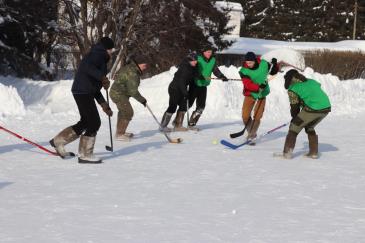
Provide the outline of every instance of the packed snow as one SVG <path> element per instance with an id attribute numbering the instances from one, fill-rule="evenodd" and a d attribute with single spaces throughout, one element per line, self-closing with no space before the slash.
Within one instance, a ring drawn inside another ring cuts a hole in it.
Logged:
<path id="1" fill-rule="evenodd" d="M 102 113 L 102 126 L 98 134 L 95 151 L 105 162 L 100 165 L 79 165 L 76 159 L 61 160 L 42 151 L 0 130 L 0 242 L 126 242 L 130 243 L 151 242 L 158 243 L 169 242 L 180 243 L 249 242 L 254 243 L 279 242 L 365 242 L 365 172 L 364 155 L 365 83 L 363 79 L 342 81 L 330 74 L 322 75 L 307 67 L 303 74 L 319 81 L 332 102 L 332 112 L 318 126 L 320 158 L 316 161 L 302 157 L 308 146 L 306 135 L 302 133 L 298 138 L 294 159 L 284 160 L 272 157 L 272 153 L 282 150 L 287 127 L 266 136 L 255 146 L 245 146 L 235 151 L 218 144 L 220 139 L 229 139 L 229 133 L 236 132 L 243 128 L 240 116 L 242 103 L 242 83 L 238 81 L 223 82 L 214 79 L 208 89 L 207 107 L 199 123 L 201 132 L 171 133 L 172 137 L 184 138 L 183 144 L 169 144 L 159 131 L 153 119 L 143 106 L 136 102 L 131 102 L 136 112 L 129 129 L 137 134 L 131 143 L 114 142 L 114 153 L 105 150 L 105 145 L 110 145 L 107 117 Z M 52 82 L 34 81 L 9 77 L 0 77 L 0 125 L 50 149 L 47 141 L 62 129 L 78 121 L 78 112 L 70 91 L 72 80 Z M 283 73 L 279 73 L 270 83 L 271 90 L 259 133 L 263 133 L 290 120 L 288 96 L 283 86 Z M 167 87 L 177 69 L 173 66 L 171 70 L 141 81 L 141 90 L 155 114 L 160 118 L 168 105 Z M 269 60 L 273 56 L 305 65 L 295 52 L 274 52 L 263 56 Z M 228 78 L 237 79 L 239 67 L 222 67 L 221 69 Z M 71 151 L 77 152 L 78 142 L 66 146 Z M 115 113 L 112 119 L 113 131 L 116 123 L 116 106 L 111 104 Z M 230 141 L 237 144 L 245 141 L 242 137 Z"/>
<path id="2" fill-rule="evenodd" d="M 1 83 L 0 84 L 0 102 L 1 106 L 0 113 L 0 117 L 8 116 L 21 115 L 25 115 L 25 110 L 24 106 L 23 101 L 20 97 L 17 91 L 17 89 L 11 86 L 6 86 Z"/>

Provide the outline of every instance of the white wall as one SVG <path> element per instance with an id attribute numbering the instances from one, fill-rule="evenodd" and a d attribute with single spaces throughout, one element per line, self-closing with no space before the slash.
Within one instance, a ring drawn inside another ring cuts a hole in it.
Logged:
<path id="1" fill-rule="evenodd" d="M 217 1 L 215 4 L 216 8 L 221 10 L 224 9 L 230 9 L 229 15 L 230 19 L 227 25 L 229 27 L 234 27 L 229 33 L 228 35 L 239 37 L 240 33 L 241 17 L 242 19 L 243 13 L 243 9 L 241 5 L 242 4 L 224 1 Z"/>

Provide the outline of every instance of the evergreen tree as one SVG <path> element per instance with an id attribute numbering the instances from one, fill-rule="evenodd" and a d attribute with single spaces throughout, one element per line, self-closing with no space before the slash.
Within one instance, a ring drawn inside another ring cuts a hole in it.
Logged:
<path id="1" fill-rule="evenodd" d="M 354 8 L 355 0 L 346 1 L 338 0 L 297 0 L 299 1 L 288 0 L 231 0 L 242 4 L 244 11 L 245 19 L 242 25 L 241 32 L 241 36 L 279 40 L 298 41 L 336 41 L 352 39 L 352 35 L 354 19 Z M 361 39 L 365 38 L 365 0 L 358 0 L 359 9 L 358 10 L 357 33 L 356 39 Z"/>
<path id="2" fill-rule="evenodd" d="M 53 43 L 55 39 L 57 12 L 57 1 L 35 0 L 21 1 L 3 0 L 0 4 L 0 39 L 1 43 L 0 52 L 0 73 L 10 73 L 17 74 L 21 76 L 30 76 L 41 73 L 41 69 L 39 65 L 44 57 L 48 65 L 50 64 L 50 55 Z"/>
<path id="3" fill-rule="evenodd" d="M 241 35 L 244 36 L 257 38 L 261 38 L 264 36 L 269 37 L 270 35 L 269 30 L 270 32 L 269 22 L 270 16 L 266 15 L 272 5 L 270 0 L 242 0 L 236 1 L 242 5 L 245 18 L 242 24 L 241 29 Z"/>

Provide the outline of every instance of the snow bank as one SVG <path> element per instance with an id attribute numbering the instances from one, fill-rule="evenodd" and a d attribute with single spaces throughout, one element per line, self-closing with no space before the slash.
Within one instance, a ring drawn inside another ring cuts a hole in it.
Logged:
<path id="1" fill-rule="evenodd" d="M 2 77 L 0 82 L 9 84 L 9 86 L 1 85 L 0 90 L 1 94 L 0 113 L 2 116 L 7 115 L 24 115 L 26 110 L 31 112 L 44 113 L 68 113 L 73 115 L 77 115 L 77 109 L 70 90 L 71 88 L 72 80 L 66 80 L 49 83 L 51 82 L 23 80 L 14 78 L 9 79 Z M 321 83 L 323 88 L 329 96 L 333 107 L 332 115 L 356 116 L 360 112 L 364 111 L 365 93 L 365 83 L 363 79 L 340 81 L 337 77 L 330 74 L 323 75 L 315 72 L 307 67 L 303 73 L 306 77 L 315 79 Z M 213 118 L 240 119 L 242 102 L 244 98 L 242 94 L 243 86 L 240 81 L 235 81 L 223 82 L 217 79 L 213 79 L 211 84 L 208 88 L 207 103 L 204 113 L 204 117 Z M 168 107 L 168 86 L 171 81 L 176 70 L 176 67 L 172 67 L 169 71 L 162 73 L 151 78 L 142 80 L 140 88 L 141 93 L 147 98 L 149 105 L 159 118 Z M 278 120 L 289 119 L 289 104 L 287 94 L 284 88 L 284 72 L 276 75 L 276 77 L 270 81 L 271 92 L 267 99 L 265 118 L 269 120 Z M 221 66 L 220 68 L 225 75 L 230 78 L 235 79 L 239 78 L 238 72 L 239 68 L 233 66 L 227 67 Z M 146 111 L 144 107 L 133 99 L 131 101 L 137 116 L 149 115 Z M 118 110 L 112 102 L 111 106 L 114 111 Z M 283 71 L 289 70 L 289 68 L 284 68 Z"/>
<path id="2" fill-rule="evenodd" d="M 303 55 L 299 52 L 291 49 L 285 48 L 279 48 L 281 49 L 276 49 L 268 52 L 262 55 L 262 58 L 268 61 L 269 62 L 271 62 L 272 58 L 276 58 L 278 62 L 285 62 L 304 70 L 305 68 L 305 60 Z"/>
<path id="3" fill-rule="evenodd" d="M 1 87 L 1 95 L 2 101 L 0 105 L 1 114 L 15 115 L 24 114 L 24 109 L 29 112 L 46 113 L 62 113 L 71 114 L 77 116 L 77 108 L 71 93 L 72 80 L 66 80 L 55 82 L 34 81 L 23 79 L 0 77 L 0 83 L 6 84 Z M 315 79 L 321 83 L 323 88 L 329 96 L 331 101 L 333 110 L 330 115 L 355 116 L 365 109 L 362 104 L 365 102 L 365 83 L 363 79 L 343 81 L 340 81 L 337 77 L 330 74 L 324 75 L 314 72 L 314 69 L 306 68 L 303 73 L 306 77 Z M 223 82 L 217 79 L 213 79 L 208 89 L 206 108 L 202 117 L 216 119 L 223 118 L 240 120 L 242 103 L 244 98 L 242 94 L 243 86 L 241 81 L 235 81 Z M 168 87 L 176 71 L 176 67 L 172 67 L 169 71 L 164 72 L 151 78 L 142 80 L 140 90 L 143 96 L 145 96 L 151 108 L 158 117 L 161 117 L 168 106 Z M 286 120 L 290 118 L 287 92 L 284 88 L 284 72 L 291 68 L 285 67 L 283 73 L 279 73 L 270 82 L 271 92 L 267 99 L 265 116 L 265 120 Z M 303 67 L 305 66 L 303 57 L 297 51 L 284 49 L 279 49 L 267 53 L 262 57 L 270 61 L 272 57 L 277 57 L 279 61 L 283 60 L 296 66 Z M 220 69 L 228 78 L 235 79 L 240 79 L 238 72 L 240 67 L 236 67 L 232 66 L 228 67 L 221 66 Z M 136 116 L 150 116 L 144 107 L 133 99 L 130 99 L 135 110 Z M 116 107 L 111 101 L 111 106 L 114 111 L 118 111 Z"/>
<path id="4" fill-rule="evenodd" d="M 15 88 L 11 86 L 6 86 L 0 83 L 0 119 L 5 117 L 8 116 L 20 116 L 25 114 L 25 110 L 23 102 Z"/>
<path id="5" fill-rule="evenodd" d="M 70 91 L 71 90 L 72 80 L 64 80 L 55 82 L 39 81 L 35 81 L 28 79 L 22 79 L 11 77 L 4 77 L 0 76 L 0 82 L 8 87 L 14 87 L 17 93 L 19 98 L 22 102 L 24 108 L 30 111 L 41 113 L 77 112 L 77 109 L 74 105 L 74 101 L 72 95 Z M 7 103 L 5 102 L 0 105 L 0 110 L 6 109 Z"/>

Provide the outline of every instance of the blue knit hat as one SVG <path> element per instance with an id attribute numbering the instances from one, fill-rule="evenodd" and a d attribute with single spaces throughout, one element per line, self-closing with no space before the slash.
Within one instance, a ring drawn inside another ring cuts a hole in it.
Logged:
<path id="1" fill-rule="evenodd" d="M 245 58 L 245 61 L 256 61 L 256 57 L 255 53 L 251 52 L 247 52 L 244 58 Z"/>

